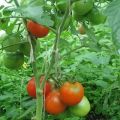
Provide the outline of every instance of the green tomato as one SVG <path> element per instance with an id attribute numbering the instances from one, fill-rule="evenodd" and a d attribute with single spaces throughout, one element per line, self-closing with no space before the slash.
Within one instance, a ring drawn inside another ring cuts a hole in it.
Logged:
<path id="1" fill-rule="evenodd" d="M 72 14 L 73 18 L 77 21 L 81 21 L 85 19 L 85 17 L 77 14 L 77 13 L 73 11 Z"/>
<path id="2" fill-rule="evenodd" d="M 79 103 L 76 105 L 75 106 L 71 106 L 69 109 L 71 112 L 72 113 L 77 116 L 83 117 L 84 116 L 85 116 L 89 113 L 90 109 L 90 104 L 87 98 L 87 97 L 84 96 L 80 102 L 81 103 Z"/>
<path id="3" fill-rule="evenodd" d="M 104 23 L 106 20 L 106 16 L 101 13 L 97 8 L 93 8 L 88 14 L 87 17 L 90 22 L 94 25 L 96 25 Z"/>
<path id="4" fill-rule="evenodd" d="M 79 16 L 82 16 L 88 13 L 93 7 L 93 0 L 81 0 L 74 2 L 72 6 L 73 10 L 74 13 Z"/>
<path id="5" fill-rule="evenodd" d="M 21 53 L 17 52 L 13 53 L 9 52 L 5 52 L 3 58 L 3 62 L 5 67 L 9 69 L 16 69 L 20 68 L 23 64 L 24 62 L 24 55 Z"/>
<path id="6" fill-rule="evenodd" d="M 7 47 L 3 49 L 6 51 L 9 52 L 15 52 L 19 50 L 20 44 L 17 43 L 21 42 L 20 36 L 16 34 L 10 34 L 12 35 L 7 35 L 4 39 L 2 43 L 3 47 Z M 9 46 L 9 47 L 8 48 L 8 46 Z"/>
<path id="7" fill-rule="evenodd" d="M 67 1 L 63 0 L 56 0 L 56 6 L 58 9 L 59 10 L 64 13 L 66 10 L 67 5 Z"/>

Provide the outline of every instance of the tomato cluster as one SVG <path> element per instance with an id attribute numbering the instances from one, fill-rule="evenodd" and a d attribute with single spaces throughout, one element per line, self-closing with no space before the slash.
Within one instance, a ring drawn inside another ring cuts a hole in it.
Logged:
<path id="1" fill-rule="evenodd" d="M 52 114 L 56 115 L 61 113 L 65 111 L 67 107 L 68 109 L 69 107 L 70 112 L 77 116 L 84 116 L 88 114 L 90 110 L 90 104 L 88 100 L 84 95 L 84 88 L 81 83 L 77 82 L 73 83 L 69 82 L 65 82 L 60 88 L 60 89 L 55 90 L 51 91 L 48 95 L 45 100 L 45 108 L 46 112 L 50 113 L 48 114 Z"/>
<path id="2" fill-rule="evenodd" d="M 84 95 L 84 88 L 81 83 L 77 82 L 73 83 L 69 82 L 65 82 L 59 89 L 57 87 L 57 89 L 55 88 L 53 89 L 52 85 L 53 84 L 48 81 L 47 81 L 44 88 L 43 92 L 45 95 L 45 110 L 50 114 L 57 115 L 65 111 L 67 107 L 68 109 L 69 107 L 70 112 L 78 116 L 83 116 L 87 115 L 90 110 L 90 104 L 88 100 Z M 27 86 L 27 91 L 30 97 L 36 98 L 36 90 L 35 79 L 33 76 L 28 83 Z M 44 76 L 43 75 L 40 79 L 40 84 L 44 77 Z"/>
<path id="3" fill-rule="evenodd" d="M 74 0 L 72 3 L 71 7 L 72 9 L 72 16 L 74 19 L 75 20 L 78 22 L 83 22 L 87 21 L 88 22 L 92 25 L 97 25 L 105 22 L 106 18 L 106 16 L 100 11 L 96 5 L 96 4 L 93 3 L 96 1 L 92 0 Z M 56 0 L 56 5 L 55 3 L 57 10 L 61 13 L 65 13 L 67 5 L 67 1 L 61 0 Z M 80 34 L 85 34 L 85 30 L 82 26 L 82 29 L 80 26 L 80 31 L 79 29 Z"/>
<path id="4" fill-rule="evenodd" d="M 72 20 L 82 23 L 80 22 L 85 23 L 85 22 L 91 25 L 97 25 L 105 22 L 106 20 L 106 16 L 100 11 L 96 5 L 94 0 L 72 0 L 71 3 L 71 12 L 68 17 L 67 17 L 62 30 L 66 30 L 70 25 L 73 21 Z M 24 63 L 23 56 L 25 56 L 29 57 L 30 55 L 31 47 L 29 43 L 29 42 L 24 43 L 24 42 L 22 43 L 20 34 L 19 33 L 17 34 L 11 34 L 6 37 L 6 35 L 2 46 L 4 47 L 5 53 L 3 59 L 4 66 L 10 69 L 16 69 L 20 68 L 23 64 Z M 67 1 L 63 0 L 55 0 L 57 1 L 53 1 L 54 6 L 53 8 L 51 7 L 49 14 L 54 23 L 53 26 L 50 26 L 54 29 L 58 29 L 59 25 L 60 25 L 65 13 L 67 6 Z M 29 33 L 33 36 L 37 38 L 42 38 L 48 35 L 49 33 L 49 29 L 48 27 L 38 23 L 36 21 L 30 20 L 27 19 L 27 21 L 26 26 Z M 78 32 L 83 35 L 86 33 L 86 30 L 83 24 L 81 24 L 78 29 Z M 14 56 L 11 60 L 9 55 Z M 17 63 L 19 64 L 15 66 L 15 63 Z M 56 10 L 54 8 L 55 6 Z M 19 61 L 21 60 L 22 62 Z M 18 55 L 19 54 L 21 55 Z M 11 62 L 12 61 L 14 62 Z"/>

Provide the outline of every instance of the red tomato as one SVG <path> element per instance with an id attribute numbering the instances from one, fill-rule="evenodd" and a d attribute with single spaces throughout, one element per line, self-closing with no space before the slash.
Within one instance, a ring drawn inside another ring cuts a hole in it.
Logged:
<path id="1" fill-rule="evenodd" d="M 35 79 L 33 76 L 32 79 L 28 82 L 27 87 L 27 91 L 29 95 L 30 96 L 36 98 L 36 90 Z M 49 94 L 52 88 L 52 85 L 47 81 L 44 88 L 43 92 L 45 95 L 45 97 Z M 40 84 L 44 78 L 44 77 L 43 75 L 40 79 Z"/>
<path id="2" fill-rule="evenodd" d="M 60 91 L 60 97 L 61 99 L 66 105 L 71 106 L 78 104 L 82 99 L 84 95 L 84 89 L 82 85 L 78 82 L 73 83 L 67 82 L 66 82 L 61 86 Z"/>
<path id="3" fill-rule="evenodd" d="M 66 105 L 61 101 L 60 96 L 60 92 L 58 91 L 52 91 L 52 93 L 51 91 L 47 97 L 46 96 L 45 103 L 45 108 L 46 112 L 50 113 L 48 114 L 52 114 L 56 115 L 61 113 L 65 111 L 66 107 Z"/>
<path id="4" fill-rule="evenodd" d="M 47 36 L 49 32 L 49 29 L 46 27 L 42 25 L 32 21 L 28 21 L 27 24 L 28 31 L 33 35 L 39 38 L 41 38 Z"/>

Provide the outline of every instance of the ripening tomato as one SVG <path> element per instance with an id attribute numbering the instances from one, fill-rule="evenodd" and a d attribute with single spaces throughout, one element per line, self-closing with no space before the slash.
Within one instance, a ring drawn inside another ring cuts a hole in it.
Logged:
<path id="1" fill-rule="evenodd" d="M 60 97 L 61 99 L 66 105 L 71 106 L 78 104 L 82 99 L 84 95 L 84 89 L 82 85 L 78 82 L 73 83 L 67 82 L 66 82 L 61 86 L 60 91 Z"/>
<path id="2" fill-rule="evenodd" d="M 49 29 L 46 27 L 42 25 L 32 21 L 28 21 L 27 24 L 28 31 L 33 35 L 39 38 L 41 38 L 47 36 L 49 32 Z"/>
<path id="3" fill-rule="evenodd" d="M 35 79 L 33 76 L 32 79 L 28 82 L 27 87 L 27 91 L 29 95 L 30 96 L 36 98 L 36 90 Z M 44 88 L 43 92 L 45 95 L 45 97 L 49 94 L 52 88 L 52 85 L 47 81 Z M 40 84 L 44 78 L 44 77 L 43 75 L 40 79 Z"/>
<path id="4" fill-rule="evenodd" d="M 61 113 L 65 111 L 66 107 L 66 105 L 61 101 L 60 96 L 60 92 L 58 91 L 52 91 L 52 93 L 51 91 L 47 97 L 46 96 L 45 103 L 45 108 L 46 112 L 50 113 L 48 114 L 52 114 L 56 115 Z"/>
<path id="5" fill-rule="evenodd" d="M 71 112 L 73 114 L 77 116 L 78 116 L 82 117 L 87 115 L 89 113 L 90 109 L 90 103 L 86 96 L 84 96 L 80 102 L 81 103 L 79 103 L 76 105 L 69 108 L 69 109 Z"/>
<path id="6" fill-rule="evenodd" d="M 78 30 L 79 33 L 83 35 L 86 33 L 85 26 L 84 28 L 83 24 L 80 24 Z"/>

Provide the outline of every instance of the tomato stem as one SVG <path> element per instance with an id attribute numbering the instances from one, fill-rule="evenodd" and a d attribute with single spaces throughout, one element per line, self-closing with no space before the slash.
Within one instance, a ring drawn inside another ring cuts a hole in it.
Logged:
<path id="1" fill-rule="evenodd" d="M 59 62 L 55 60 L 57 60 L 59 59 L 55 57 L 58 57 L 58 51 L 59 51 L 58 47 L 60 39 L 60 36 L 62 32 L 65 22 L 70 12 L 71 2 L 71 0 L 68 0 L 68 3 L 67 8 L 65 14 L 61 23 L 58 27 L 56 33 L 56 37 L 54 43 L 53 50 L 51 55 L 51 59 L 49 67 L 45 75 L 45 77 L 41 84 L 41 86 L 44 86 L 46 81 L 47 80 L 52 67 L 53 67 L 54 63 L 58 62 L 57 63 Z"/>
<path id="2" fill-rule="evenodd" d="M 35 77 L 36 91 L 36 97 L 37 95 L 36 104 L 36 120 L 42 120 L 42 116 L 43 104 L 43 96 L 41 90 L 42 92 L 43 88 L 44 87 L 40 88 L 40 78 L 39 77 L 41 76 L 39 76 L 36 64 L 36 54 L 37 50 L 36 52 L 36 46 L 38 46 L 33 44 L 33 53 L 34 57 L 33 55 L 34 59 L 34 60 L 32 64 L 33 68 L 33 70 Z M 34 40 L 33 42 L 35 42 Z"/>
<path id="3" fill-rule="evenodd" d="M 37 99 L 36 104 L 36 120 L 42 120 L 43 118 L 43 113 L 42 115 L 43 107 L 43 95 L 41 93 L 42 89 L 43 90 L 46 80 L 47 80 L 52 67 L 54 66 L 52 65 L 56 62 L 56 58 L 54 57 L 57 57 L 58 53 L 58 45 L 60 40 L 60 36 L 62 32 L 64 25 L 65 22 L 67 17 L 68 17 L 70 10 L 70 6 L 71 0 L 68 0 L 68 6 L 65 13 L 64 17 L 61 23 L 56 32 L 53 33 L 56 33 L 56 38 L 54 44 L 53 50 L 52 52 L 50 64 L 48 69 L 45 75 L 45 77 L 41 84 L 40 85 L 39 77 L 40 77 L 38 73 L 36 62 L 36 46 L 37 46 L 33 37 L 33 36 L 30 35 L 27 29 L 26 25 L 26 21 L 27 20 L 23 19 L 24 26 L 25 24 L 26 32 L 27 30 L 29 37 L 28 35 L 28 40 L 30 44 L 31 48 L 31 52 L 30 56 L 32 65 L 33 67 L 33 71 L 35 76 L 36 92 Z M 18 0 L 14 0 L 14 4 L 15 2 L 16 6 L 18 6 L 20 5 L 16 3 L 17 1 Z"/>
<path id="4" fill-rule="evenodd" d="M 35 42 L 34 38 L 35 40 L 35 38 L 29 34 L 28 29 L 27 31 L 26 21 L 27 20 L 23 19 L 23 23 L 28 34 L 28 40 L 31 47 L 30 57 L 32 66 L 33 67 L 33 71 L 35 76 L 36 92 L 37 99 L 36 102 L 36 120 L 42 120 L 43 116 L 42 118 L 43 103 L 43 96 L 41 92 L 42 89 L 43 91 L 43 87 L 42 86 L 40 90 L 40 85 L 39 76 L 36 63 L 36 46 L 37 42 Z M 16 0 L 14 0 L 15 5 L 18 7 L 19 7 L 18 1 Z"/>

